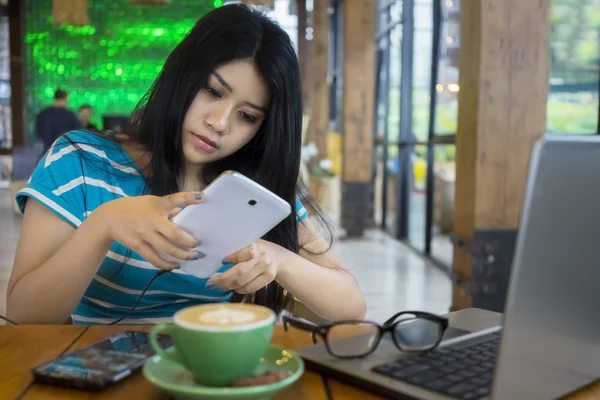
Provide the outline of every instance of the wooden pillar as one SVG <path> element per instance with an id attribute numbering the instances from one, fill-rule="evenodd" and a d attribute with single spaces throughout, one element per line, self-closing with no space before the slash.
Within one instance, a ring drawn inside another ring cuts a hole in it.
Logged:
<path id="1" fill-rule="evenodd" d="M 310 52 L 309 47 L 310 43 L 306 37 L 306 32 L 308 25 L 308 15 L 306 7 L 306 0 L 296 0 L 296 7 L 298 20 L 297 35 L 298 56 L 302 85 L 303 103 L 305 111 L 310 109 L 310 93 L 309 88 L 310 76 Z"/>
<path id="2" fill-rule="evenodd" d="M 9 27 L 10 76 L 11 100 L 12 136 L 13 147 L 20 147 L 26 145 L 26 124 L 25 87 L 24 32 L 24 17 L 23 2 L 19 1 L 10 1 L 8 5 Z"/>
<path id="3" fill-rule="evenodd" d="M 347 0 L 342 3 L 343 9 L 343 110 L 342 115 L 343 161 L 341 223 L 349 237 L 362 236 L 369 220 L 371 193 L 373 138 L 373 127 L 375 92 L 376 45 L 375 41 L 376 29 L 376 2 L 372 0 Z"/>
<path id="4" fill-rule="evenodd" d="M 329 0 L 320 0 L 314 1 L 312 15 L 313 39 L 311 45 L 311 52 L 308 65 L 310 70 L 308 73 L 309 78 L 308 91 L 309 89 L 310 119 L 309 126 L 305 143 L 314 141 L 319 152 L 318 159 L 322 159 L 327 157 L 327 136 L 329 129 L 329 97 L 328 78 L 329 36 Z"/>
<path id="5" fill-rule="evenodd" d="M 546 109 L 549 81 L 550 56 L 549 41 L 549 0 L 482 0 L 465 3 L 461 11 L 459 102 L 457 136 L 455 214 L 455 232 L 459 245 L 455 248 L 453 265 L 455 276 L 467 280 L 467 284 L 453 286 L 453 309 L 477 307 L 499 311 L 503 310 L 525 185 L 530 151 L 534 142 L 546 131 Z"/>

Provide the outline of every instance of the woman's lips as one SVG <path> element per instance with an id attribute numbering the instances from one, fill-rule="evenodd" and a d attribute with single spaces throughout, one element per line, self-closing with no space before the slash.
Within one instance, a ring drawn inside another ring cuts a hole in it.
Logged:
<path id="1" fill-rule="evenodd" d="M 195 143 L 196 147 L 197 147 L 204 151 L 208 153 L 212 153 L 217 150 L 217 146 L 215 142 L 204 136 L 198 135 L 192 133 Z"/>

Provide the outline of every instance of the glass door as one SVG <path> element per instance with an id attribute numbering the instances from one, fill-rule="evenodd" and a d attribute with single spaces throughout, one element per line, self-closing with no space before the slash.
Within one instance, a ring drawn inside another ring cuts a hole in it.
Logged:
<path id="1" fill-rule="evenodd" d="M 452 247 L 449 236 L 453 228 L 455 134 L 456 130 L 458 82 L 458 38 L 459 6 L 458 0 L 439 2 L 435 0 L 395 0 L 381 5 L 379 9 L 381 14 L 377 49 L 383 54 L 377 82 L 378 101 L 376 131 L 375 218 L 380 227 L 406 243 L 415 250 L 431 258 L 445 269 L 450 268 L 452 261 Z"/>

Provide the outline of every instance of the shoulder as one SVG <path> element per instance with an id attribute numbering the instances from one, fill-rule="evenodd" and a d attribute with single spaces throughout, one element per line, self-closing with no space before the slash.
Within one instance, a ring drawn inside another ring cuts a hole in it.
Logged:
<path id="1" fill-rule="evenodd" d="M 106 135 L 98 133 L 91 132 L 87 130 L 81 129 L 76 129 L 68 132 L 62 135 L 53 143 L 52 147 L 56 147 L 55 148 L 70 144 L 78 144 L 105 145 L 112 142 Z"/>
<path id="2" fill-rule="evenodd" d="M 44 108 L 38 112 L 38 116 L 43 116 L 48 114 L 53 111 L 51 107 L 47 107 L 45 108 Z"/>
<path id="3" fill-rule="evenodd" d="M 72 131 L 58 138 L 50 148 L 40 163 L 42 168 L 68 175 L 85 173 L 87 177 L 99 179 L 118 180 L 133 177 L 137 178 L 141 177 L 140 173 L 135 164 L 125 152 L 119 143 L 103 133 L 80 129 Z"/>
<path id="4" fill-rule="evenodd" d="M 79 155 L 94 154 L 102 158 L 109 156 L 123 158 L 123 151 L 119 143 L 104 133 L 82 129 L 77 129 L 60 136 L 53 144 L 46 155 L 51 157 L 56 154 L 67 149 L 71 151 L 79 150 Z"/>
<path id="5" fill-rule="evenodd" d="M 79 118 L 78 118 L 76 113 L 74 111 L 68 110 L 67 109 L 68 114 L 73 118 L 77 120 L 79 123 Z"/>
<path id="6" fill-rule="evenodd" d="M 56 140 L 38 163 L 26 186 L 15 197 L 22 213 L 29 197 L 33 197 L 76 227 L 81 223 L 81 219 L 86 217 L 93 208 L 102 202 L 114 198 L 128 196 L 129 192 L 136 193 L 138 187 L 121 178 L 125 175 L 135 177 L 137 182 L 140 175 L 135 168 L 122 161 L 122 152 L 119 145 L 102 135 L 83 130 L 76 130 L 63 135 Z"/>
<path id="7" fill-rule="evenodd" d="M 68 167 L 74 163 L 80 166 L 82 159 L 91 156 L 95 158 L 107 159 L 119 153 L 119 146 L 108 138 L 101 134 L 83 130 L 74 130 L 60 136 L 55 141 L 44 156 L 40 161 L 44 168 L 61 169 Z"/>

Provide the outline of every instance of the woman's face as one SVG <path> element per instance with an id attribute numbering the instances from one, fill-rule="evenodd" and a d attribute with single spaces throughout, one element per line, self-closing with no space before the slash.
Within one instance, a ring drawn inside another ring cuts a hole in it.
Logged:
<path id="1" fill-rule="evenodd" d="M 267 83 L 259 74 L 255 65 L 252 61 L 241 60 L 228 63 L 214 70 L 209 77 L 206 87 L 198 93 L 188 109 L 183 122 L 182 143 L 184 157 L 188 164 L 204 164 L 221 159 L 237 151 L 249 142 L 257 133 L 266 116 L 269 99 L 269 93 Z"/>

